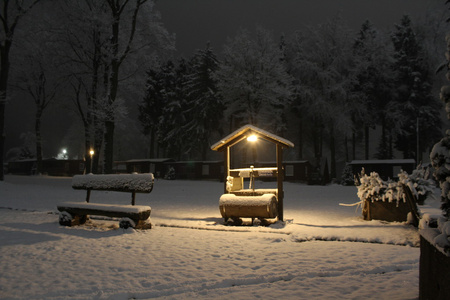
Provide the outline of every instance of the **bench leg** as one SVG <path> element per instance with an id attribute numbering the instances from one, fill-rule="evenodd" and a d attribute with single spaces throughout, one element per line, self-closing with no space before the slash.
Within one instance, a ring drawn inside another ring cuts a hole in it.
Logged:
<path id="1" fill-rule="evenodd" d="M 73 215 L 66 211 L 64 211 L 60 213 L 59 218 L 59 224 L 63 226 L 69 226 L 80 225 L 86 223 L 88 216 L 86 215 Z"/>
<path id="2" fill-rule="evenodd" d="M 134 207 L 135 203 L 135 193 L 133 190 L 132 195 L 131 205 L 133 205 Z"/>

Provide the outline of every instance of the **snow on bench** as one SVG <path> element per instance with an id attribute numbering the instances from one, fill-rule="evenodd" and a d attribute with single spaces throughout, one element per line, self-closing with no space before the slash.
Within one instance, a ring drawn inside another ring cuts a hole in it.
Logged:
<path id="1" fill-rule="evenodd" d="M 150 193 L 153 188 L 154 178 L 152 173 L 148 173 L 146 174 L 117 174 L 99 175 L 95 174 L 81 175 L 75 175 L 72 180 L 72 187 L 75 189 L 80 189 L 87 190 L 86 202 L 89 202 L 90 198 L 91 190 L 126 192 L 132 193 L 131 205 L 135 205 L 135 193 Z"/>
<path id="2" fill-rule="evenodd" d="M 233 194 L 224 194 L 220 197 L 219 206 L 222 217 L 227 221 L 228 218 L 257 218 L 261 219 L 270 218 L 274 218 L 278 215 L 277 208 L 277 199 L 276 195 L 270 193 L 256 196 L 240 196 Z"/>
<path id="3" fill-rule="evenodd" d="M 57 208 L 60 212 L 59 224 L 67 226 L 71 226 L 85 223 L 90 215 L 100 215 L 115 218 L 122 218 L 119 224 L 122 228 L 132 227 L 135 228 L 151 228 L 151 224 L 146 224 L 145 221 L 149 218 L 151 211 L 150 206 L 135 205 L 135 193 L 150 193 L 153 188 L 154 178 L 152 173 L 146 174 L 134 174 L 100 175 L 88 174 L 90 175 L 77 175 L 72 178 L 72 188 L 87 190 L 86 202 L 65 202 L 58 205 Z M 131 205 L 121 205 L 97 204 L 89 203 L 92 189 L 94 190 L 124 192 L 128 192 L 132 193 Z"/>

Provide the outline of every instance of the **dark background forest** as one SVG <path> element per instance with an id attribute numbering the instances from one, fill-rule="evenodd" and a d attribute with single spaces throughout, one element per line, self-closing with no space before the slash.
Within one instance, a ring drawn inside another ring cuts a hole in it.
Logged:
<path id="1" fill-rule="evenodd" d="M 317 161 L 324 157 L 328 160 L 332 177 L 338 177 L 338 166 L 355 159 L 413 158 L 417 161 L 428 161 L 429 148 L 441 138 L 444 127 L 439 92 L 445 78 L 435 72 L 444 59 L 447 9 L 444 4 L 423 13 L 421 19 L 399 13 L 397 22 L 387 29 L 379 29 L 369 20 L 362 22 L 358 28 L 350 28 L 338 12 L 331 18 L 323 19 L 316 25 L 292 29 L 291 33 L 275 34 L 273 30 L 257 24 L 249 28 L 241 28 L 222 45 L 212 46 L 207 39 L 191 54 L 177 52 L 175 34 L 168 31 L 164 25 L 164 15 L 159 13 L 151 0 L 54 1 L 50 0 L 9 1 L 1 0 L 1 25 L 0 132 L 4 132 L 0 141 L 0 156 L 4 162 L 21 159 L 54 157 L 85 158 L 96 172 L 112 172 L 113 161 L 140 158 L 170 157 L 179 160 L 206 160 L 219 158 L 210 149 L 211 144 L 243 125 L 251 124 L 284 137 L 295 143 L 295 148 L 285 153 L 285 159 Z M 95 154 L 91 165 L 89 152 L 92 148 Z"/>

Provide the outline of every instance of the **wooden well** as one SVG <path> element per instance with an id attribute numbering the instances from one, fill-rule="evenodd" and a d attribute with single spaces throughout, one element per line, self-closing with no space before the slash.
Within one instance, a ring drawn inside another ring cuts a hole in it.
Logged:
<path id="1" fill-rule="evenodd" d="M 272 194 L 276 195 L 277 199 L 277 207 L 276 212 L 279 220 L 283 221 L 283 200 L 284 196 L 283 185 L 284 174 L 283 165 L 283 149 L 294 147 L 293 143 L 283 138 L 251 125 L 245 125 L 211 146 L 212 150 L 224 153 L 224 194 L 231 193 L 240 196 L 256 197 L 267 193 L 264 191 L 252 189 L 243 189 L 243 178 L 247 177 L 276 177 L 277 183 L 277 189 L 266 192 Z M 257 139 L 262 139 L 276 145 L 276 166 L 267 168 L 252 168 L 230 169 L 230 148 L 250 137 Z M 233 177 L 232 189 L 227 189 L 227 178 Z M 243 206 L 242 209 L 246 216 L 251 215 L 249 208 Z"/>

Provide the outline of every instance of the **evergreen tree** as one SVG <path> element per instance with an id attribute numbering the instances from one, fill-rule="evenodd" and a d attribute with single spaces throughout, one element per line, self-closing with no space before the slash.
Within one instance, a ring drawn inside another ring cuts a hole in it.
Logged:
<path id="1" fill-rule="evenodd" d="M 186 112 L 188 111 L 188 102 L 184 92 L 185 81 L 190 68 L 185 59 L 180 58 L 176 67 L 170 60 L 163 70 L 165 80 L 164 83 L 163 97 L 164 101 L 162 114 L 159 121 L 159 126 L 158 139 L 160 143 L 165 149 L 168 156 L 173 157 L 180 160 L 188 152 L 191 141 L 191 137 L 187 135 L 184 127 L 189 117 Z"/>
<path id="2" fill-rule="evenodd" d="M 144 135 L 150 136 L 149 154 L 150 158 L 158 157 L 155 153 L 155 149 L 157 145 L 156 135 L 158 131 L 159 123 L 162 113 L 165 100 L 164 95 L 165 85 L 164 75 L 159 66 L 157 70 L 153 69 L 147 70 L 146 92 L 143 100 L 139 106 L 139 117 L 143 130 Z"/>
<path id="3" fill-rule="evenodd" d="M 220 121 L 222 119 L 224 106 L 217 92 L 217 80 L 214 75 L 218 68 L 219 64 L 217 59 L 212 50 L 208 44 L 205 50 L 199 50 L 191 61 L 191 73 L 187 76 L 184 90 L 189 102 L 187 114 L 189 116 L 185 128 L 186 134 L 190 137 L 191 145 L 191 149 L 200 151 L 202 160 L 206 160 L 206 155 L 210 145 L 210 139 L 213 132 L 221 130 Z"/>
<path id="4" fill-rule="evenodd" d="M 280 133 L 285 129 L 285 121 L 283 117 L 283 111 L 291 96 L 291 78 L 287 73 L 285 67 L 280 61 L 282 57 L 282 52 L 274 41 L 271 32 L 258 27 L 254 38 L 247 30 L 242 30 L 232 39 L 228 41 L 224 48 L 223 60 L 217 73 L 220 93 L 227 108 L 226 115 L 232 118 L 230 126 L 233 129 L 247 123 Z"/>
<path id="5" fill-rule="evenodd" d="M 288 44 L 287 59 L 291 67 L 289 71 L 296 78 L 295 100 L 294 105 L 298 107 L 297 111 L 302 111 L 302 118 L 309 120 L 304 124 L 309 124 L 309 135 L 312 139 L 313 149 L 313 155 L 317 162 L 323 157 L 323 145 L 327 137 L 330 151 L 330 168 L 332 177 L 336 179 L 337 141 L 337 137 L 347 132 L 351 126 L 349 104 L 349 91 L 354 81 L 353 68 L 354 70 L 353 56 L 351 50 L 350 36 L 348 28 L 337 18 L 320 25 L 316 28 L 309 28 L 303 32 L 297 32 L 292 41 Z"/>
<path id="6" fill-rule="evenodd" d="M 397 71 L 395 82 L 397 92 L 392 108 L 394 114 L 398 115 L 397 123 L 400 124 L 400 130 L 397 134 L 395 142 L 395 147 L 403 153 L 404 158 L 416 158 L 421 161 L 420 153 L 425 149 L 425 145 L 428 145 L 438 139 L 438 132 L 435 128 L 440 128 L 439 105 L 432 95 L 431 91 L 432 85 L 429 67 L 426 63 L 426 53 L 422 48 L 413 30 L 410 17 L 404 16 L 391 37 L 395 49 L 394 58 L 395 58 L 394 67 Z M 417 154 L 417 145 L 419 139 L 419 151 Z"/>
<path id="7" fill-rule="evenodd" d="M 362 25 L 354 44 L 353 49 L 357 63 L 355 73 L 356 79 L 352 91 L 354 103 L 352 106 L 352 119 L 354 128 L 353 137 L 353 159 L 355 159 L 356 130 L 363 127 L 365 160 L 370 158 L 369 129 L 374 128 L 377 124 L 381 125 L 382 131 L 378 152 L 375 156 L 381 159 L 392 158 L 392 149 L 389 149 L 389 142 L 390 131 L 388 128 L 394 128 L 394 121 L 390 115 L 388 107 L 393 97 L 393 88 L 392 83 L 394 75 L 391 67 L 392 61 L 392 53 L 378 32 L 369 21 L 365 21 Z"/>

